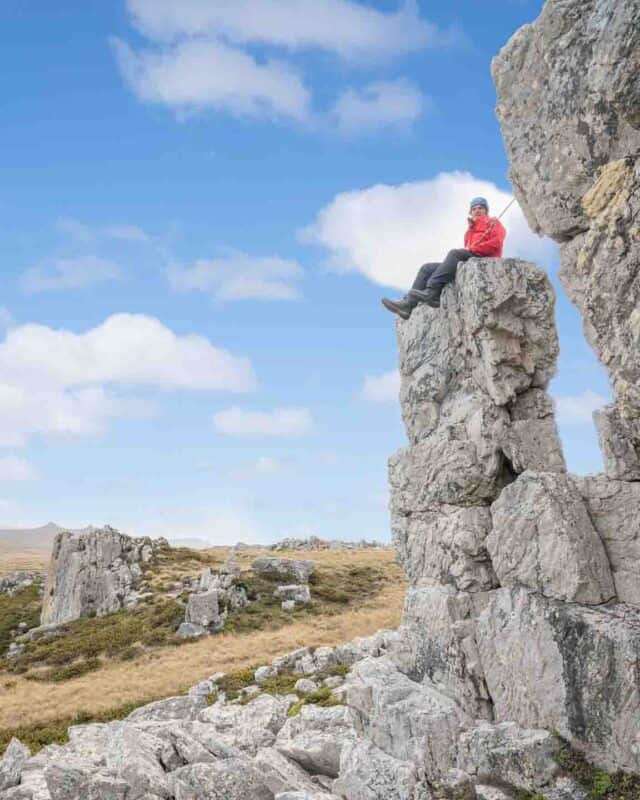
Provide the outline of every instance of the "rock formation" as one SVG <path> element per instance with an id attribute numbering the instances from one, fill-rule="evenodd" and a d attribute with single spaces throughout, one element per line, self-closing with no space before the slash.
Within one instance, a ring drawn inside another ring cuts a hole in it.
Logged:
<path id="1" fill-rule="evenodd" d="M 460 267 L 455 285 L 446 288 L 438 312 L 423 305 L 398 326 L 402 412 L 410 444 L 389 459 L 393 540 L 410 581 L 401 628 L 331 648 L 304 648 L 262 665 L 237 697 L 225 692 L 223 676 L 212 676 L 181 696 L 143 707 L 121 722 L 71 727 L 69 745 L 47 747 L 33 758 L 15 741 L 0 764 L 1 800 L 141 799 L 310 800 L 502 800 L 541 795 L 548 800 L 587 800 L 592 794 L 562 771 L 562 738 L 600 767 L 640 774 L 640 384 L 638 131 L 640 127 L 640 0 L 547 0 L 539 20 L 519 31 L 494 63 L 499 109 L 516 192 L 533 227 L 561 241 L 563 282 L 584 316 L 587 334 L 611 375 L 616 403 L 599 417 L 607 474 L 579 479 L 566 473 L 547 387 L 558 353 L 552 286 L 542 270 L 524 261 L 472 259 Z M 296 678 L 294 694 L 272 695 L 267 683 L 282 675 Z"/>
<path id="2" fill-rule="evenodd" d="M 59 624 L 88 616 L 99 616 L 135 605 L 137 601 L 136 585 L 142 577 L 142 565 L 151 561 L 156 548 L 169 546 L 164 539 L 133 538 L 120 533 L 112 528 L 107 527 L 80 534 L 64 532 L 57 535 L 54 544 L 45 589 L 41 625 Z"/>
<path id="3" fill-rule="evenodd" d="M 598 0 L 559 2 L 546 2 L 538 21 L 519 30 L 494 61 L 493 72 L 498 94 L 498 113 L 510 162 L 513 188 L 532 228 L 560 242 L 562 285 L 583 316 L 585 335 L 610 373 L 616 403 L 596 415 L 608 477 L 615 480 L 640 480 L 640 88 L 640 41 L 638 0 Z"/>

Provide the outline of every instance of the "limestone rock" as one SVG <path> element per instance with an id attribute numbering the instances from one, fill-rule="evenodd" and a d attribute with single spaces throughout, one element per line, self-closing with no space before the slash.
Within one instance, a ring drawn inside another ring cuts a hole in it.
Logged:
<path id="1" fill-rule="evenodd" d="M 610 405 L 594 412 L 594 420 L 597 428 L 607 476 L 613 480 L 640 481 L 640 452 L 634 430 L 620 418 L 619 412 L 615 406 Z"/>
<path id="2" fill-rule="evenodd" d="M 593 183 L 594 175 L 601 165 L 634 152 L 638 141 L 640 97 L 636 79 L 640 69 L 640 34 L 637 24 L 639 6 L 636 1 L 599 0 L 586 5 L 580 0 L 552 0 L 546 3 L 538 19 L 515 34 L 493 62 L 493 75 L 498 95 L 497 111 L 511 168 L 511 176 L 516 194 L 532 228 L 561 241 L 590 226 L 581 201 Z"/>
<path id="3" fill-rule="evenodd" d="M 623 769 L 640 773 L 640 690 L 637 680 L 637 665 L 640 654 L 640 611 L 624 605 L 589 607 L 547 599 L 524 588 L 502 588 L 491 593 L 486 607 L 477 619 L 477 642 L 488 688 L 493 701 L 496 722 L 515 721 L 522 727 L 554 729 L 567 739 L 574 742 L 596 763 L 610 770 Z"/>
<path id="4" fill-rule="evenodd" d="M 175 634 L 180 638 L 197 638 L 206 634 L 207 630 L 202 626 L 191 623 L 182 622 Z"/>
<path id="5" fill-rule="evenodd" d="M 238 759 L 228 759 L 206 764 L 198 764 L 183 767 L 171 773 L 170 780 L 176 800 L 273 800 L 274 795 L 263 781 L 259 772 L 249 761 Z"/>
<path id="6" fill-rule="evenodd" d="M 285 699 L 277 698 L 264 694 L 245 705 L 213 705 L 200 712 L 198 720 L 215 728 L 217 738 L 224 743 L 239 749 L 254 756 L 260 747 L 269 747 L 273 745 L 277 734 L 285 723 L 290 702 Z"/>
<path id="7" fill-rule="evenodd" d="M 393 653 L 391 657 L 401 670 L 417 680 L 425 680 L 452 699 L 468 714 L 474 718 L 492 718 L 492 705 L 485 681 L 476 640 L 476 618 L 488 601 L 489 595 L 457 592 L 451 587 L 422 587 L 409 589 L 406 596 L 402 623 L 402 629 L 409 651 L 401 664 Z"/>
<path id="8" fill-rule="evenodd" d="M 295 603 L 306 604 L 311 601 L 311 593 L 308 585 L 293 584 L 278 586 L 274 592 L 274 596 L 278 597 L 284 600 L 290 600 Z"/>
<path id="9" fill-rule="evenodd" d="M 640 71 L 640 31 L 637 24 L 640 7 L 639 1 L 595 0 L 586 5 L 580 0 L 548 0 L 536 22 L 519 30 L 494 61 L 493 70 L 498 96 L 498 114 L 511 167 L 513 188 L 532 228 L 561 242 L 560 280 L 583 316 L 586 336 L 611 374 L 619 420 L 601 418 L 601 438 L 612 437 L 605 446 L 608 476 L 619 479 L 629 458 L 636 463 L 640 450 L 640 431 L 637 426 L 640 410 L 640 275 L 637 266 L 640 255 L 639 214 L 640 94 L 636 77 Z M 622 463 L 616 463 L 621 447 L 626 452 Z"/>
<path id="10" fill-rule="evenodd" d="M 294 762 L 287 758 L 274 748 L 260 748 L 257 753 L 254 762 L 261 774 L 263 781 L 274 794 L 292 789 L 312 793 L 317 791 L 317 787 L 311 780 L 309 774 Z"/>
<path id="11" fill-rule="evenodd" d="M 219 591 L 215 589 L 205 593 L 196 593 L 190 594 L 187 607 L 185 621 L 192 624 L 213 630 L 219 629 L 224 624 L 224 620 L 221 616 L 219 606 L 219 599 L 220 595 Z"/>
<path id="12" fill-rule="evenodd" d="M 295 761 L 308 772 L 336 778 L 339 774 L 341 753 L 343 748 L 355 738 L 349 709 L 341 706 L 325 708 L 312 705 L 304 705 L 297 716 L 289 718 L 278 734 L 275 747 L 281 754 Z"/>
<path id="13" fill-rule="evenodd" d="M 486 537 L 491 529 L 491 514 L 486 506 L 462 508 L 443 504 L 433 510 L 414 513 L 409 516 L 395 515 L 392 521 L 392 534 L 399 561 L 412 584 L 449 584 L 462 591 L 483 591 L 496 587 L 498 583 L 485 544 Z"/>
<path id="14" fill-rule="evenodd" d="M 194 720 L 202 710 L 208 706 L 205 696 L 178 696 L 151 703 L 134 710 L 126 719 L 131 722 L 181 720 Z"/>
<path id="15" fill-rule="evenodd" d="M 19 783 L 20 775 L 25 763 L 31 754 L 29 748 L 22 744 L 15 736 L 11 740 L 4 754 L 0 760 L 0 791 L 11 788 Z"/>
<path id="16" fill-rule="evenodd" d="M 525 730 L 510 722 L 494 725 L 485 721 L 478 726 L 462 734 L 459 741 L 458 768 L 475 777 L 478 782 L 493 784 L 507 784 L 515 788 L 521 788 L 532 792 L 550 784 L 559 771 L 559 766 L 555 758 L 561 747 L 560 741 L 546 730 Z"/>
<path id="17" fill-rule="evenodd" d="M 106 614 L 123 608 L 130 604 L 131 597 L 135 592 L 135 585 L 142 575 L 141 565 L 151 560 L 155 548 L 167 546 L 163 539 L 155 541 L 147 538 L 133 539 L 109 527 L 80 534 L 65 532 L 58 534 L 55 539 L 45 589 L 41 621 L 43 625 L 59 624 L 83 617 Z"/>
<path id="18" fill-rule="evenodd" d="M 501 585 L 521 584 L 537 590 L 546 596 L 568 601 L 600 605 L 616 595 L 607 557 L 601 540 L 593 526 L 584 502 L 571 478 L 563 474 L 553 473 L 536 473 L 527 471 L 505 489 L 491 507 L 493 527 L 486 540 L 486 546 Z"/>
<path id="19" fill-rule="evenodd" d="M 376 747 L 395 759 L 412 763 L 425 774 L 431 783 L 439 783 L 450 768 L 455 766 L 458 738 L 463 728 L 470 720 L 455 702 L 426 683 L 419 683 L 400 673 L 387 656 L 365 659 L 353 668 L 345 683 L 347 702 L 356 715 L 358 733 L 370 739 Z"/>
<path id="20" fill-rule="evenodd" d="M 263 575 L 274 578 L 291 579 L 297 583 L 303 584 L 307 584 L 311 576 L 315 571 L 315 562 L 311 560 L 306 560 L 270 557 L 261 557 L 254 560 L 252 567 L 257 574 Z"/>
<path id="21" fill-rule="evenodd" d="M 416 769 L 414 765 L 391 757 L 368 741 L 348 743 L 341 752 L 340 776 L 332 788 L 335 793 L 350 800 L 413 800 L 416 781 Z"/>
<path id="22" fill-rule="evenodd" d="M 586 503 L 591 520 L 604 544 L 611 567 L 617 596 L 621 602 L 640 606 L 640 483 L 609 480 L 603 476 L 574 479 L 579 490 Z"/>

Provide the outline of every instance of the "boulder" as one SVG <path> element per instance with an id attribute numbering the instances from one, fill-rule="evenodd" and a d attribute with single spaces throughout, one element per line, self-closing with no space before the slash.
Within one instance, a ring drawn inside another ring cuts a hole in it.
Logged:
<path id="1" fill-rule="evenodd" d="M 218 629 L 224 625 L 224 617 L 220 612 L 219 603 L 221 592 L 215 589 L 205 593 L 198 593 L 190 594 L 187 607 L 185 621 L 191 624 L 214 630 Z"/>
<path id="2" fill-rule="evenodd" d="M 31 754 L 29 748 L 22 744 L 18 739 L 13 737 L 0 760 L 0 791 L 5 790 L 17 785 L 20 780 L 20 775 L 26 761 L 30 758 Z"/>
<path id="3" fill-rule="evenodd" d="M 291 790 L 313 793 L 318 790 L 317 785 L 313 783 L 308 773 L 295 762 L 287 758 L 274 748 L 260 748 L 257 753 L 254 762 L 260 773 L 264 782 L 274 794 Z"/>
<path id="4" fill-rule="evenodd" d="M 279 753 L 296 762 L 307 772 L 336 778 L 339 774 L 341 753 L 346 744 L 355 739 L 350 712 L 346 707 L 340 706 L 325 708 L 312 705 L 305 705 L 300 710 L 299 714 L 288 719 L 280 731 L 274 746 Z"/>
<path id="5" fill-rule="evenodd" d="M 340 776 L 335 782 L 332 789 L 336 794 L 350 800 L 413 800 L 416 783 L 416 767 L 413 763 L 400 761 L 388 755 L 368 741 L 348 743 L 342 750 L 340 764 Z"/>
<path id="6" fill-rule="evenodd" d="M 135 593 L 135 587 L 142 575 L 141 565 L 151 560 L 156 549 L 167 546 L 165 541 L 129 537 L 111 528 L 107 527 L 80 534 L 60 533 L 55 537 L 45 588 L 41 621 L 42 625 L 59 624 L 83 617 L 106 614 L 130 606 Z"/>
<path id="7" fill-rule="evenodd" d="M 512 587 L 491 592 L 487 605 L 478 618 L 476 635 L 482 666 L 497 722 L 514 721 L 524 728 L 552 729 L 584 751 L 591 761 L 611 771 L 619 769 L 640 772 L 640 687 L 637 680 L 637 666 L 640 655 L 640 610 L 622 604 L 590 607 L 548 599 L 527 589 Z"/>
<path id="8" fill-rule="evenodd" d="M 599 604 L 615 597 L 615 590 L 607 556 L 601 540 L 592 523 L 584 502 L 573 480 L 563 473 L 536 473 L 527 471 L 504 489 L 491 508 L 493 527 L 486 540 L 486 546 L 501 586 L 518 584 L 532 588 L 547 596 L 570 602 Z"/>
<path id="9" fill-rule="evenodd" d="M 133 711 L 127 718 L 129 722 L 183 720 L 193 720 L 197 718 L 200 712 L 207 707 L 206 697 L 201 695 L 187 695 L 174 697 L 148 704 Z"/>
<path id="10" fill-rule="evenodd" d="M 584 478 L 578 477 L 574 479 L 577 487 L 586 504 L 591 521 L 603 542 L 611 568 L 617 597 L 621 602 L 640 606 L 640 483 L 610 480 L 603 476 L 593 476 Z"/>
<path id="11" fill-rule="evenodd" d="M 278 586 L 273 595 L 284 600 L 289 600 L 295 603 L 306 604 L 311 601 L 311 593 L 308 585 L 292 584 Z"/>
<path id="12" fill-rule="evenodd" d="M 438 784 L 456 763 L 457 741 L 463 728 L 471 721 L 454 700 L 442 694 L 426 682 L 419 683 L 400 673 L 387 656 L 368 658 L 354 666 L 345 683 L 346 697 L 349 708 L 355 713 L 356 729 L 360 736 L 364 736 L 383 752 L 399 761 L 412 763 L 433 784 Z"/>
<path id="13" fill-rule="evenodd" d="M 546 730 L 524 730 L 511 721 L 495 725 L 488 722 L 483 723 L 461 734 L 459 741 L 458 767 L 480 783 L 497 784 L 507 784 L 515 788 L 533 792 L 549 785 L 561 770 L 556 759 L 561 747 L 561 741 Z"/>
<path id="14" fill-rule="evenodd" d="M 295 583 L 307 584 L 311 576 L 315 571 L 315 562 L 310 560 L 306 560 L 272 557 L 261 557 L 254 560 L 252 564 L 252 568 L 257 574 L 266 576 L 270 578 L 275 578 L 292 579 Z"/>
<path id="15" fill-rule="evenodd" d="M 215 731 L 216 737 L 224 743 L 254 756 L 259 748 L 272 746 L 278 733 L 287 720 L 287 712 L 291 704 L 290 699 L 278 698 L 265 694 L 244 705 L 213 705 L 200 712 L 198 720 L 210 726 Z"/>
<path id="16" fill-rule="evenodd" d="M 170 776 L 171 786 L 176 800 L 273 800 L 274 794 L 265 784 L 260 773 L 247 759 L 227 759 L 207 764 L 198 764 L 186 766 L 176 770 Z"/>

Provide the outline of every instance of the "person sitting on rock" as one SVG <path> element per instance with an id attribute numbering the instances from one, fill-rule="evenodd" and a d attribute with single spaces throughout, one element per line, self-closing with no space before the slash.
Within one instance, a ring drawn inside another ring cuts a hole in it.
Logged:
<path id="1" fill-rule="evenodd" d="M 405 297 L 397 301 L 382 297 L 384 307 L 405 319 L 409 319 L 412 310 L 421 301 L 436 309 L 440 304 L 440 296 L 444 286 L 455 280 L 458 263 L 474 257 L 501 257 L 506 231 L 498 219 L 489 217 L 489 208 L 487 200 L 481 196 L 471 200 L 468 227 L 464 239 L 465 249 L 452 249 L 441 263 L 426 263 L 420 269 L 411 289 Z"/>

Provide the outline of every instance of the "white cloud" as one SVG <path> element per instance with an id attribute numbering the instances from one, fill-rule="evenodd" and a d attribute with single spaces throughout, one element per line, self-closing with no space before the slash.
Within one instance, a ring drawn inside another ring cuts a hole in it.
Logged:
<path id="1" fill-rule="evenodd" d="M 511 195 L 499 189 L 495 185 L 464 172 L 440 173 L 431 180 L 394 185 L 376 185 L 367 189 L 341 193 L 319 212 L 313 225 L 301 232 L 303 241 L 324 246 L 329 252 L 329 266 L 338 270 L 359 272 L 376 283 L 405 290 L 410 286 L 420 265 L 426 262 L 440 261 L 451 248 L 462 247 L 470 198 L 479 195 L 487 197 L 493 214 L 499 214 L 511 199 Z M 508 232 L 504 255 L 521 257 L 547 264 L 556 252 L 556 245 L 548 239 L 542 239 L 531 232 L 519 207 L 515 203 L 503 218 Z"/>
<path id="2" fill-rule="evenodd" d="M 150 240 L 149 236 L 138 226 L 129 224 L 118 225 L 107 227 L 105 230 L 106 235 L 110 238 L 123 241 L 134 242 L 148 243 Z"/>
<path id="3" fill-rule="evenodd" d="M 0 330 L 9 329 L 14 323 L 14 318 L 10 311 L 4 306 L 0 306 Z"/>
<path id="4" fill-rule="evenodd" d="M 420 90 L 404 78 L 392 81 L 381 81 L 372 83 L 359 90 L 347 89 L 340 94 L 332 112 L 338 128 L 343 134 L 348 135 L 375 130 L 387 126 L 409 126 L 424 112 L 427 103 L 426 99 Z"/>
<path id="5" fill-rule="evenodd" d="M 297 262 L 274 257 L 256 258 L 240 253 L 229 257 L 210 260 L 197 260 L 192 266 L 185 268 L 170 268 L 167 273 L 170 284 L 175 290 L 183 291 L 194 290 L 210 291 L 215 298 L 223 300 L 258 299 L 294 299 L 300 296 L 295 282 L 302 276 L 302 269 Z"/>
<path id="6" fill-rule="evenodd" d="M 289 48 L 320 48 L 331 51 L 349 60 L 377 57 L 393 57 L 431 45 L 441 45 L 444 38 L 448 44 L 451 37 L 421 17 L 416 0 L 404 0 L 396 12 L 384 12 L 352 0 L 216 0 L 210 3 L 199 0 L 127 0 L 127 6 L 136 27 L 149 38 L 158 41 L 172 41 L 181 37 L 206 36 L 242 43 L 260 43 Z"/>
<path id="7" fill-rule="evenodd" d="M 0 458 L 0 481 L 26 481 L 35 479 L 38 473 L 30 462 L 22 458 L 14 456 L 5 456 Z"/>
<path id="8" fill-rule="evenodd" d="M 57 230 L 61 233 L 80 243 L 87 243 L 92 241 L 94 237 L 94 233 L 90 228 L 74 218 L 65 217 L 57 219 L 56 224 Z"/>
<path id="9" fill-rule="evenodd" d="M 255 470 L 259 473 L 264 474 L 273 474 L 282 471 L 284 464 L 281 460 L 273 457 L 266 456 L 262 456 L 257 459 L 255 466 Z"/>
<path id="10" fill-rule="evenodd" d="M 249 54 L 217 41 L 187 40 L 163 51 L 136 51 L 123 41 L 114 39 L 112 43 L 122 76 L 140 100 L 168 105 L 181 113 L 195 112 L 208 108 L 226 111 L 237 116 L 270 117 L 285 117 L 301 120 L 307 119 L 311 97 L 296 70 L 290 65 L 271 59 L 260 63 Z"/>
<path id="11" fill-rule="evenodd" d="M 95 256 L 82 256 L 70 258 L 56 258 L 51 260 L 51 265 L 31 267 L 24 272 L 21 278 L 22 287 L 27 291 L 36 293 L 45 291 L 83 288 L 101 282 L 119 279 L 122 275 L 119 268 L 113 261 Z"/>
<path id="12" fill-rule="evenodd" d="M 362 392 L 362 397 L 369 402 L 385 404 L 394 404 L 398 403 L 398 397 L 400 389 L 400 375 L 398 370 L 395 369 L 377 376 L 366 376 Z"/>
<path id="13" fill-rule="evenodd" d="M 255 387 L 255 377 L 250 362 L 212 345 L 206 338 L 195 335 L 178 336 L 156 319 L 142 315 L 118 314 L 110 317 L 97 327 L 80 334 L 33 324 L 12 328 L 0 346 L 0 446 L 23 446 L 31 435 L 58 436 L 85 436 L 102 433 L 109 418 L 147 414 L 150 405 L 127 395 L 126 390 L 134 386 L 170 390 L 247 392 Z"/>
<path id="14" fill-rule="evenodd" d="M 601 408 L 612 401 L 610 399 L 591 390 L 587 390 L 575 396 L 558 396 L 554 397 L 557 419 L 560 424 L 569 425 L 576 425 L 591 424 L 593 420 L 593 412 Z"/>
<path id="15" fill-rule="evenodd" d="M 259 437 L 264 436 L 287 437 L 297 437 L 307 434 L 311 429 L 313 424 L 311 415 L 308 409 L 292 407 L 276 409 L 272 411 L 246 411 L 237 407 L 233 407 L 216 413 L 213 418 L 214 426 L 219 432 L 230 436 L 241 437 Z"/>

